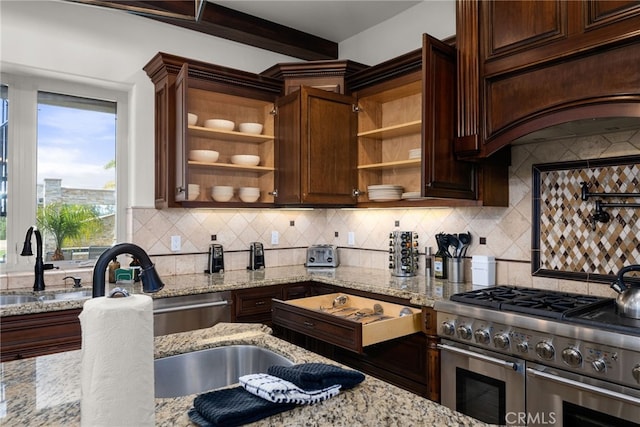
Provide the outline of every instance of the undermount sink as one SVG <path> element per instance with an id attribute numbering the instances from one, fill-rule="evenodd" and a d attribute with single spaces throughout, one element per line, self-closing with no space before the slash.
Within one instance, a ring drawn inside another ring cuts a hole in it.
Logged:
<path id="1" fill-rule="evenodd" d="M 37 297 L 32 295 L 13 294 L 15 295 L 0 295 L 0 306 L 33 302 L 39 301 Z"/>
<path id="2" fill-rule="evenodd" d="M 293 362 L 285 357 L 267 349 L 253 345 L 233 345 L 202 350 L 168 357 L 155 360 L 155 398 L 166 398 L 183 396 L 200 393 L 237 383 L 240 376 L 256 373 L 266 373 L 268 368 L 275 365 L 292 366 Z"/>
<path id="3" fill-rule="evenodd" d="M 92 298 L 92 292 L 91 288 L 86 290 L 67 292 L 60 292 L 48 295 L 42 300 L 46 302 L 49 301 L 74 300 L 86 298 Z"/>
<path id="4" fill-rule="evenodd" d="M 92 289 L 87 289 L 85 290 L 66 292 L 58 292 L 49 294 L 37 295 L 28 293 L 22 294 L 10 294 L 0 295 L 0 306 L 38 302 L 52 302 L 67 301 L 83 299 L 92 297 Z"/>

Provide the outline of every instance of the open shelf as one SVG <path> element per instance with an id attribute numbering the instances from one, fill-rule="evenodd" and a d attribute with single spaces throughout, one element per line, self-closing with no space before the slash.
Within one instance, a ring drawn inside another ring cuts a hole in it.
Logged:
<path id="1" fill-rule="evenodd" d="M 275 167 L 265 166 L 255 166 L 241 165 L 226 163 L 210 163 L 194 161 L 189 160 L 188 164 L 192 166 L 196 166 L 207 167 L 211 168 L 233 170 L 238 170 L 256 172 L 271 172 L 275 170 Z"/>
<path id="2" fill-rule="evenodd" d="M 188 126 L 190 135 L 195 136 L 216 139 L 233 142 L 261 143 L 275 139 L 274 135 L 255 134 L 232 131 L 221 130 L 197 126 Z"/>
<path id="3" fill-rule="evenodd" d="M 417 120 L 415 121 L 409 122 L 361 132 L 358 133 L 358 137 L 376 138 L 380 138 L 384 139 L 420 133 L 421 131 L 422 120 Z"/>
<path id="4" fill-rule="evenodd" d="M 359 170 L 377 170 L 399 168 L 405 168 L 416 167 L 421 166 L 421 159 L 417 158 L 419 159 L 414 159 L 395 161 L 361 165 L 357 165 Z"/>

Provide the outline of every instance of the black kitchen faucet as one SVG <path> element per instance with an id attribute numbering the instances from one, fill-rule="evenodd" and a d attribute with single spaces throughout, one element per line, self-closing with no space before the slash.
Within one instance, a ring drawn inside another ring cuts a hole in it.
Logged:
<path id="1" fill-rule="evenodd" d="M 21 256 L 33 256 L 32 246 L 31 242 L 32 234 L 35 234 L 37 247 L 35 264 L 34 269 L 35 276 L 33 290 L 37 292 L 45 290 L 44 275 L 44 270 L 47 270 L 55 268 L 53 264 L 45 264 L 43 261 L 43 250 L 42 237 L 40 232 L 37 228 L 32 226 L 28 229 L 26 234 L 22 252 L 21 251 Z"/>

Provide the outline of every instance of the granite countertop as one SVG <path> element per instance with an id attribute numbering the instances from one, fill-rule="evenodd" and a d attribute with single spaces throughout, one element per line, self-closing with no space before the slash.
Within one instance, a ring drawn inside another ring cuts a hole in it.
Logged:
<path id="1" fill-rule="evenodd" d="M 285 267 L 275 267 L 252 271 L 240 270 L 229 271 L 222 274 L 193 274 L 161 277 L 166 286 L 160 291 L 149 296 L 159 298 L 276 285 L 312 281 L 391 296 L 409 299 L 412 305 L 432 307 L 436 300 L 446 298 L 455 293 L 468 290 L 471 284 L 453 284 L 446 281 L 432 279 L 421 275 L 410 277 L 394 277 L 387 270 L 342 266 L 334 269 L 316 268 L 307 268 L 303 266 L 289 266 Z M 5 316 L 81 308 L 86 299 L 34 302 L 4 306 L 0 311 L 0 317 Z M 34 293 L 29 289 L 5 291 L 3 294 Z M 62 290 L 48 290 L 44 293 L 79 291 L 73 288 Z M 81 289 L 92 290 L 86 287 Z"/>
<path id="2" fill-rule="evenodd" d="M 482 426 L 487 425 L 474 419 L 367 375 L 365 381 L 355 388 L 343 391 L 338 395 L 326 401 L 309 406 L 300 406 L 281 414 L 251 424 L 255 426 L 370 426 L 374 425 L 393 426 L 421 425 L 444 426 Z M 0 386 L 4 393 L 0 408 L 0 423 L 4 426 L 80 426 L 80 372 L 81 350 L 4 363 L 1 366 Z M 272 336 L 269 328 L 263 325 L 222 323 L 210 328 L 155 338 L 155 353 L 157 358 L 208 348 L 236 344 L 252 344 L 267 348 L 288 357 L 295 363 L 311 362 L 336 363 Z M 177 398 L 156 399 L 156 426 L 191 426 L 186 414 L 196 395 L 190 395 Z"/>

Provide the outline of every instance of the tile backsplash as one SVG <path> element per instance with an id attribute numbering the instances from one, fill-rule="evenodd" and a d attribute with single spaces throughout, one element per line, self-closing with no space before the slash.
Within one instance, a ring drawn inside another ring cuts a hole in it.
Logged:
<path id="1" fill-rule="evenodd" d="M 267 266 L 296 265 L 304 263 L 306 247 L 317 242 L 338 245 L 342 265 L 386 269 L 388 262 L 388 236 L 398 220 L 402 230 L 411 230 L 418 233 L 422 253 L 425 246 L 435 246 L 434 235 L 440 232 L 454 233 L 470 231 L 474 239 L 467 255 L 494 255 L 497 260 L 497 283 L 538 287 L 613 296 L 607 285 L 531 276 L 532 184 L 532 164 L 640 154 L 640 131 L 621 132 L 513 146 L 509 180 L 509 208 L 487 207 L 388 209 L 268 209 L 264 210 L 242 209 L 171 209 L 163 210 L 132 208 L 129 212 L 130 240 L 148 250 L 150 254 L 158 258 L 157 265 L 163 274 L 176 274 L 203 271 L 206 265 L 208 247 L 212 234 L 216 234 L 217 242 L 224 246 L 227 270 L 243 269 L 247 266 L 249 242 L 260 241 L 265 245 Z M 170 235 L 181 235 L 183 244 L 180 254 L 170 252 Z M 272 230 L 279 232 L 279 244 L 271 245 Z M 346 244 L 349 231 L 355 234 L 355 245 Z M 486 237 L 486 245 L 479 245 L 479 237 Z M 470 267 L 467 260 L 466 271 L 470 278 Z M 629 256 L 637 257 L 637 251 Z"/>
<path id="2" fill-rule="evenodd" d="M 267 267 L 304 264 L 307 245 L 321 243 L 338 245 L 341 265 L 388 269 L 388 237 L 398 220 L 402 230 L 418 232 L 421 254 L 426 246 L 435 247 L 434 235 L 440 232 L 455 233 L 471 231 L 473 239 L 467 255 L 494 255 L 497 260 L 496 283 L 594 294 L 613 297 L 615 293 L 604 284 L 531 276 L 532 220 L 532 165 L 536 164 L 640 154 L 640 131 L 621 132 L 513 146 L 509 180 L 509 206 L 505 208 L 491 207 L 380 209 L 178 209 L 129 208 L 127 214 L 127 240 L 144 248 L 151 256 L 161 275 L 200 273 L 206 268 L 208 248 L 213 234 L 217 243 L 224 245 L 226 270 L 246 269 L 250 242 L 259 241 L 265 245 Z M 10 279 L 2 288 L 27 287 L 33 285 L 29 275 L 17 275 L 16 280 Z M 181 235 L 182 246 L 180 252 L 171 252 L 170 245 L 172 235 Z M 279 244 L 271 245 L 272 230 L 279 232 Z M 348 232 L 354 232 L 355 245 L 348 245 Z M 470 262 L 466 259 L 465 272 L 467 278 L 471 277 Z M 486 244 L 479 245 L 479 237 L 486 237 Z M 424 257 L 421 257 L 420 271 L 424 271 Z M 633 232 L 638 233 L 637 223 Z"/>

